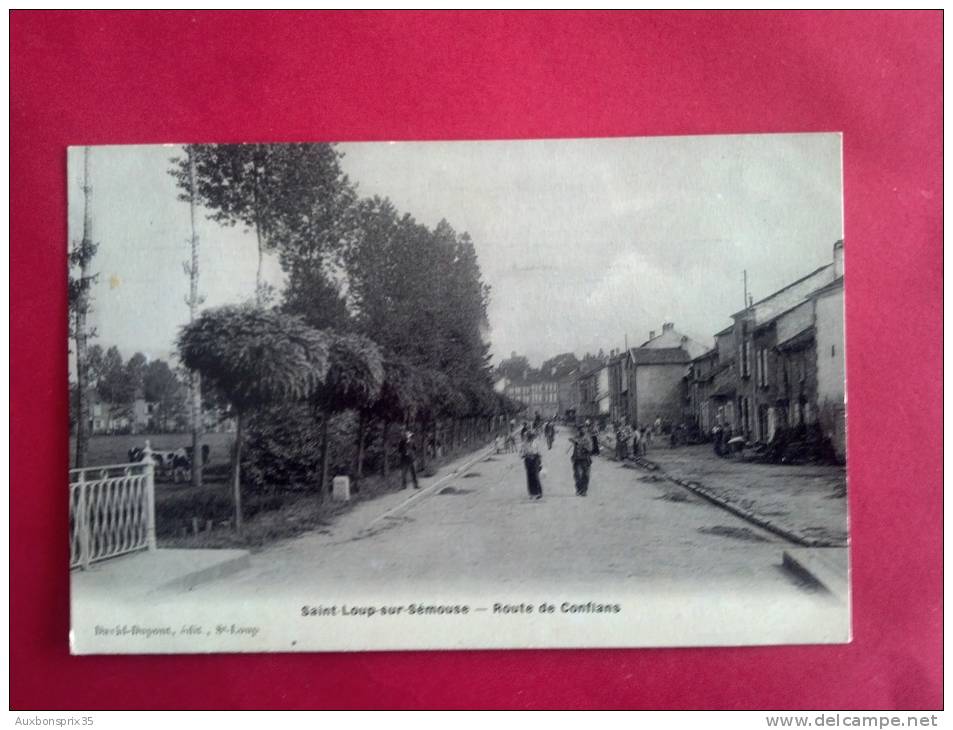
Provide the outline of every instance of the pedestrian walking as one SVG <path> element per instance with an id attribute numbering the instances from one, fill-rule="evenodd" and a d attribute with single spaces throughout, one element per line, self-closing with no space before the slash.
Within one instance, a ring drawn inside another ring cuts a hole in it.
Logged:
<path id="1" fill-rule="evenodd" d="M 597 456 L 600 455 L 600 448 L 598 438 L 598 429 L 594 424 L 590 424 L 591 451 L 591 455 L 592 454 Z"/>
<path id="2" fill-rule="evenodd" d="M 577 430 L 576 436 L 571 439 L 571 456 L 576 494 L 580 496 L 586 496 L 588 491 L 591 463 L 591 437 L 581 425 Z"/>
<path id="3" fill-rule="evenodd" d="M 415 452 L 413 440 L 413 433 L 407 429 L 398 443 L 398 450 L 400 459 L 402 486 L 403 490 L 407 488 L 407 478 L 409 473 L 415 489 L 419 489 L 419 485 L 415 465 Z"/>
<path id="4" fill-rule="evenodd" d="M 544 432 L 548 450 L 551 450 L 553 445 L 555 434 L 555 425 L 552 420 L 548 420 L 545 426 Z"/>
<path id="5" fill-rule="evenodd" d="M 526 439 L 521 447 L 520 454 L 523 459 L 526 471 L 527 481 L 527 486 L 530 498 L 538 500 L 542 498 L 542 487 L 540 479 L 540 472 L 542 468 L 541 457 L 536 439 L 536 432 L 532 430 L 528 431 Z"/>

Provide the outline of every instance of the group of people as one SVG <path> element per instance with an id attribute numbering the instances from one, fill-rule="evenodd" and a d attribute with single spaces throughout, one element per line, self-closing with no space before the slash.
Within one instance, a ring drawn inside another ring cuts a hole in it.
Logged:
<path id="1" fill-rule="evenodd" d="M 636 425 L 632 426 L 623 422 L 617 422 L 614 426 L 616 457 L 620 461 L 630 457 L 636 458 L 645 455 L 654 441 L 660 438 L 665 431 L 666 426 L 660 417 L 657 417 L 652 426 L 642 426 Z"/>
<path id="2" fill-rule="evenodd" d="M 596 430 L 588 421 L 584 424 L 577 426 L 574 435 L 570 437 L 570 452 L 576 495 L 586 497 L 588 492 L 592 456 L 599 453 L 599 444 Z M 524 422 L 519 432 L 521 441 L 519 453 L 524 463 L 527 481 L 527 489 L 531 499 L 540 500 L 543 495 L 541 476 L 543 469 L 538 434 L 541 420 L 537 415 L 537 420 L 532 426 Z M 554 420 L 550 419 L 543 425 L 543 432 L 548 451 L 552 449 L 557 429 Z M 498 437 L 497 445 L 499 450 L 500 441 Z"/>

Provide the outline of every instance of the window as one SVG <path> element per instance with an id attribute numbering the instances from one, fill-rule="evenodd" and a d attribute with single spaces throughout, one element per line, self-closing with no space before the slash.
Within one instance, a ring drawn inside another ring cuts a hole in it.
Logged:
<path id="1" fill-rule="evenodd" d="M 756 364 L 756 382 L 759 387 L 767 387 L 769 383 L 768 366 L 768 352 L 766 348 L 759 348 L 757 353 Z"/>
<path id="2" fill-rule="evenodd" d="M 739 348 L 740 372 L 741 377 L 749 377 L 751 373 L 750 362 L 750 358 L 751 344 L 750 340 L 746 339 Z"/>

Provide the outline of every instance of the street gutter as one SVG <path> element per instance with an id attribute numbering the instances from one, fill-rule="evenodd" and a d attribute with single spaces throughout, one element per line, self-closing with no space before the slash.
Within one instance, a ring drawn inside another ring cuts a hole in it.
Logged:
<path id="1" fill-rule="evenodd" d="M 790 530 L 774 523 L 758 515 L 723 498 L 701 484 L 697 482 L 684 480 L 671 476 L 657 464 L 642 456 L 638 461 L 633 462 L 643 468 L 660 472 L 666 479 L 687 489 L 717 506 L 776 535 L 796 544 L 805 547 L 843 548 L 845 545 L 824 540 L 805 538 Z M 644 466 L 638 462 L 645 462 L 651 466 Z"/>

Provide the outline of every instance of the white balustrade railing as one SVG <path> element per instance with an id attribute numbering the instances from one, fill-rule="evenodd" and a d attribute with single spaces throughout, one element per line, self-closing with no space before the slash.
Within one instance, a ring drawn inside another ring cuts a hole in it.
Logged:
<path id="1" fill-rule="evenodd" d="M 154 482 L 154 467 L 147 441 L 146 452 L 142 462 L 75 469 L 70 470 L 70 567 L 88 568 L 91 563 L 135 551 L 156 549 Z"/>

